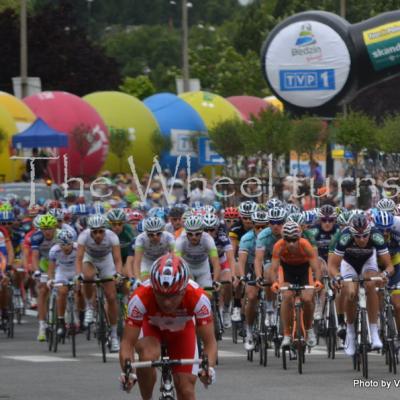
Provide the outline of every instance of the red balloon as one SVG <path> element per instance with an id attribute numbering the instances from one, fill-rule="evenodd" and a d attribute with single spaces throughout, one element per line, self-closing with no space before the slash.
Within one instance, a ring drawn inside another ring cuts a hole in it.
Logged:
<path id="1" fill-rule="evenodd" d="M 60 178 L 64 182 L 64 172 L 63 155 L 68 153 L 68 173 L 69 177 L 77 177 L 88 178 L 96 176 L 100 170 L 107 156 L 109 142 L 108 137 L 109 133 L 105 124 L 100 116 L 94 108 L 79 97 L 66 92 L 44 92 L 28 97 L 23 100 L 30 108 L 36 116 L 42 118 L 49 126 L 58 131 L 69 135 L 69 143 L 68 148 L 59 149 L 60 160 L 49 163 L 54 179 L 58 180 L 58 175 L 61 171 Z"/>
<path id="2" fill-rule="evenodd" d="M 270 105 L 260 98 L 252 96 L 233 96 L 226 99 L 233 105 L 237 108 L 242 115 L 243 119 L 248 122 L 251 120 L 251 116 L 257 117 L 260 113 L 270 107 Z"/>

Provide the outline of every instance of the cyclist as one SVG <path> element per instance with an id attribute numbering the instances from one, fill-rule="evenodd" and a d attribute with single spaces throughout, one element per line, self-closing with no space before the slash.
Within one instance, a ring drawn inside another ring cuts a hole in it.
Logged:
<path id="1" fill-rule="evenodd" d="M 256 276 L 254 268 L 254 261 L 257 235 L 268 226 L 268 213 L 264 211 L 255 211 L 252 215 L 253 229 L 245 234 L 240 240 L 239 249 L 238 267 L 241 276 L 245 276 L 250 280 L 254 280 Z M 249 351 L 254 349 L 253 330 L 253 326 L 256 316 L 258 300 L 258 287 L 247 285 L 245 291 L 246 300 L 245 313 L 245 319 L 246 335 L 244 343 L 245 350 Z"/>
<path id="2" fill-rule="evenodd" d="M 169 252 L 173 252 L 175 248 L 175 242 L 174 237 L 171 233 L 164 231 L 165 223 L 160 217 L 149 217 L 144 220 L 144 232 L 137 237 L 134 243 L 133 274 L 136 280 L 140 282 L 148 278 L 151 267 L 155 260 Z"/>
<path id="3" fill-rule="evenodd" d="M 318 292 L 323 286 L 320 280 L 321 275 L 320 266 L 316 249 L 311 245 L 309 241 L 301 237 L 301 228 L 296 222 L 289 221 L 284 224 L 282 231 L 282 238 L 274 245 L 273 250 L 271 266 L 271 275 L 275 281 L 272 287 L 276 292 L 280 286 L 287 286 L 291 284 L 304 285 L 313 285 Z M 314 308 L 314 295 L 313 290 L 303 290 L 301 295 L 304 306 L 304 324 L 307 336 L 306 340 L 309 347 L 314 347 L 316 344 L 316 339 L 314 331 L 312 327 Z M 283 323 L 284 337 L 282 343 L 283 347 L 291 345 L 291 324 L 293 312 L 293 302 L 294 294 L 290 291 L 286 291 L 282 293 L 281 318 Z M 313 274 L 316 280 L 313 283 Z"/>
<path id="4" fill-rule="evenodd" d="M 165 230 L 173 234 L 176 240 L 181 234 L 182 234 L 184 230 L 182 217 L 184 212 L 184 209 L 180 207 L 173 207 L 169 212 L 168 217 L 169 221 L 166 225 Z"/>
<path id="5" fill-rule="evenodd" d="M 216 375 L 215 370 L 217 351 L 217 344 L 215 339 L 211 306 L 210 302 L 205 292 L 189 279 L 190 270 L 182 258 L 168 254 L 155 261 L 151 269 L 150 280 L 136 290 L 130 300 L 128 307 L 128 313 L 120 353 L 120 362 L 122 370 L 127 360 L 134 361 L 134 349 L 138 353 L 140 361 L 153 361 L 159 359 L 161 355 L 161 344 L 165 343 L 169 359 L 197 358 L 197 347 L 196 334 L 202 342 L 204 347 L 203 352 L 208 356 L 209 364 L 208 371 L 200 371 L 200 380 L 206 385 L 214 383 Z M 173 376 L 178 398 L 184 400 L 195 400 L 195 387 L 198 365 L 188 365 L 172 367 Z M 124 381 L 125 376 L 121 373 L 121 381 L 127 385 L 128 391 L 132 388 L 136 381 L 136 374 L 142 398 L 146 400 L 153 398 L 153 391 L 157 378 L 156 370 L 148 368 L 137 370 L 128 383 Z"/>
<path id="6" fill-rule="evenodd" d="M 39 330 L 37 339 L 42 342 L 46 340 L 46 323 L 45 323 L 47 311 L 47 300 L 49 292 L 47 285 L 46 286 L 49 260 L 49 252 L 52 246 L 56 243 L 57 221 L 52 215 L 46 214 L 41 217 L 39 223 L 39 230 L 32 235 L 30 240 L 32 252 L 32 269 L 34 272 L 34 277 L 38 278 L 42 275 L 39 285 L 38 308 Z"/>
<path id="7" fill-rule="evenodd" d="M 75 278 L 75 264 L 77 252 L 77 245 L 74 241 L 74 235 L 68 230 L 60 230 L 57 234 L 57 244 L 51 247 L 49 254 L 49 261 L 47 286 L 51 289 L 53 283 L 63 283 L 65 284 L 71 281 Z M 60 336 L 64 336 L 65 332 L 65 322 L 64 317 L 68 292 L 68 287 L 62 286 L 57 289 L 57 309 L 58 327 L 57 334 Z M 74 320 L 79 322 L 79 316 L 77 313 Z"/>
<path id="8" fill-rule="evenodd" d="M 268 209 L 267 215 L 268 219 L 269 227 L 261 231 L 257 237 L 254 264 L 256 279 L 260 281 L 264 278 L 267 283 L 272 283 L 272 278 L 270 275 L 270 269 L 273 247 L 276 242 L 281 238 L 283 225 L 286 217 L 286 212 L 284 208 L 278 208 L 276 207 Z M 266 325 L 272 325 L 276 322 L 273 321 L 274 309 L 273 301 L 274 299 L 274 295 L 270 287 L 266 287 L 265 291 L 266 293 L 266 319 L 265 321 Z"/>
<path id="9" fill-rule="evenodd" d="M 235 276 L 235 260 L 232 245 L 224 230 L 220 230 L 220 220 L 214 213 L 206 213 L 203 218 L 204 231 L 211 235 L 214 240 L 218 253 L 219 261 L 221 268 L 221 278 L 222 280 L 231 282 L 233 277 L 236 287 L 237 280 Z M 232 298 L 232 284 L 226 284 L 221 290 L 224 302 L 223 311 L 222 315 L 224 327 L 227 328 L 231 327 L 231 323 L 230 306 Z"/>
<path id="10" fill-rule="evenodd" d="M 390 212 L 384 211 L 380 211 L 377 213 L 373 214 L 373 219 L 375 226 L 383 235 L 388 246 L 389 251 L 394 268 L 394 272 L 389 281 L 388 286 L 396 288 L 391 293 L 392 302 L 395 310 L 396 323 L 398 333 L 400 330 L 400 218 L 394 217 Z M 399 341 L 400 339 L 400 333 L 399 334 Z"/>
<path id="11" fill-rule="evenodd" d="M 7 265 L 12 265 L 14 261 L 14 249 L 12 243 L 10 233 L 6 226 L 11 226 L 14 222 L 15 217 L 12 211 L 0 211 L 0 232 L 2 235 L 2 240 L 0 244 L 0 251 L 4 256 L 6 260 Z"/>
<path id="12" fill-rule="evenodd" d="M 210 267 L 210 262 L 213 269 L 214 275 L 214 281 L 219 281 L 220 273 L 220 267 L 217 248 L 212 237 L 208 233 L 204 232 L 203 218 L 198 215 L 193 215 L 186 220 L 184 226 L 186 231 L 176 240 L 176 255 L 182 257 L 188 265 L 192 276 L 197 283 L 202 287 L 211 287 L 213 284 L 213 280 Z"/>
<path id="13" fill-rule="evenodd" d="M 100 279 L 107 279 L 122 273 L 122 265 L 118 235 L 106 228 L 107 224 L 105 217 L 99 214 L 95 214 L 88 218 L 88 229 L 81 232 L 77 240 L 76 273 L 83 276 L 84 280 L 94 280 L 97 271 Z M 115 281 L 110 281 L 103 284 L 107 305 L 108 314 L 111 327 L 111 351 L 115 352 L 119 350 L 119 342 L 117 334 L 117 328 L 118 308 L 116 298 L 116 290 Z M 85 320 L 84 322 L 87 327 L 93 320 L 93 285 L 89 284 L 84 284 L 84 294 L 86 302 Z"/>
<path id="14" fill-rule="evenodd" d="M 239 221 L 239 217 L 240 217 L 238 209 L 235 207 L 227 207 L 224 211 L 224 222 L 226 226 L 228 231 Z"/>
<path id="15" fill-rule="evenodd" d="M 68 230 L 73 236 L 76 241 L 77 237 L 77 236 L 76 232 L 72 226 L 68 224 L 64 223 L 64 211 L 60 208 L 50 208 L 48 212 L 48 213 L 56 218 L 58 222 L 58 224 L 57 228 L 60 229 Z"/>
<path id="16" fill-rule="evenodd" d="M 341 283 L 341 278 L 355 278 L 362 277 L 367 278 L 379 275 L 377 257 L 385 269 L 382 275 L 385 278 L 393 273 L 393 268 L 388 249 L 383 236 L 376 228 L 372 228 L 368 217 L 363 213 L 357 213 L 352 218 L 350 222 L 350 227 L 345 229 L 341 234 L 335 248 L 334 253 L 331 254 L 328 261 L 328 268 L 330 275 L 333 279 L 334 286 L 339 287 L 343 286 L 343 290 L 345 298 L 347 323 L 345 351 L 347 355 L 352 356 L 355 354 L 355 343 L 356 339 L 354 323 L 356 312 L 357 302 L 355 301 L 358 289 L 358 283 L 348 282 Z M 382 343 L 379 336 L 377 323 L 379 304 L 374 282 L 366 282 L 365 285 L 367 296 L 367 307 L 372 343 L 372 349 L 378 349 L 382 348 Z"/>

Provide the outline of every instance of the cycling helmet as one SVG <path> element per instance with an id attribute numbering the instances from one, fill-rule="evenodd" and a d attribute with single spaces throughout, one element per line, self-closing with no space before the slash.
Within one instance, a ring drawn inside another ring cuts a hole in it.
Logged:
<path id="1" fill-rule="evenodd" d="M 127 221 L 130 222 L 138 222 L 143 220 L 143 216 L 140 212 L 136 211 L 131 211 L 127 213 Z"/>
<path id="2" fill-rule="evenodd" d="M 183 213 L 182 218 L 182 219 L 184 223 L 187 219 L 193 215 L 193 212 L 191 210 L 187 210 Z"/>
<path id="3" fill-rule="evenodd" d="M 295 222 L 296 223 L 301 226 L 305 224 L 305 220 L 303 214 L 304 213 L 298 212 L 296 213 L 291 214 L 287 217 L 287 221 Z"/>
<path id="4" fill-rule="evenodd" d="M 9 202 L 5 202 L 0 205 L 0 212 L 8 212 L 6 211 L 10 212 L 13 211 L 13 207 Z"/>
<path id="5" fill-rule="evenodd" d="M 40 218 L 39 227 L 41 229 L 53 229 L 57 227 L 58 226 L 58 222 L 56 218 L 50 214 L 45 214 Z"/>
<path id="6" fill-rule="evenodd" d="M 270 198 L 272 199 L 268 200 L 266 204 L 268 209 L 276 208 L 280 208 L 284 207 L 284 205 L 282 201 L 276 198 Z"/>
<path id="7" fill-rule="evenodd" d="M 37 201 L 38 205 L 43 206 L 45 205 L 46 201 L 47 200 L 43 197 L 39 197 Z"/>
<path id="8" fill-rule="evenodd" d="M 63 221 L 64 219 L 64 214 L 62 209 L 58 208 L 51 208 L 50 210 L 49 208 L 48 214 L 52 215 L 53 216 L 58 220 L 56 221 Z"/>
<path id="9" fill-rule="evenodd" d="M 38 205 L 33 205 L 33 206 L 27 209 L 27 215 L 31 217 L 34 217 L 39 214 L 40 208 Z"/>
<path id="10" fill-rule="evenodd" d="M 216 210 L 214 206 L 210 205 L 205 205 L 203 208 L 205 212 L 205 214 L 210 214 L 208 213 L 215 214 L 216 212 Z"/>
<path id="11" fill-rule="evenodd" d="M 23 218 L 21 222 L 21 228 L 20 228 L 25 234 L 29 232 L 32 228 L 32 218 L 28 217 L 27 218 Z"/>
<path id="12" fill-rule="evenodd" d="M 217 212 L 221 211 L 222 207 L 222 206 L 221 202 L 217 201 L 214 201 L 212 205 L 216 211 Z"/>
<path id="13" fill-rule="evenodd" d="M 71 231 L 64 229 L 63 229 L 59 231 L 56 238 L 58 243 L 62 245 L 69 245 L 73 243 L 74 241 L 74 236 Z"/>
<path id="14" fill-rule="evenodd" d="M 91 230 L 96 229 L 105 229 L 107 226 L 107 222 L 106 218 L 102 215 L 100 214 L 97 214 L 90 216 L 87 221 L 87 225 Z"/>
<path id="15" fill-rule="evenodd" d="M 335 218 L 337 217 L 337 213 L 334 207 L 328 204 L 324 205 L 318 210 L 318 218 Z"/>
<path id="16" fill-rule="evenodd" d="M 106 217 L 108 221 L 108 222 L 112 223 L 113 222 L 125 222 L 126 220 L 126 215 L 123 209 L 119 208 L 114 208 L 116 209 L 112 209 L 107 213 Z"/>
<path id="17" fill-rule="evenodd" d="M 394 210 L 394 215 L 396 216 L 400 216 L 400 204 L 397 204 Z"/>
<path id="18" fill-rule="evenodd" d="M 138 224 L 136 228 L 138 232 L 139 233 L 143 233 L 144 231 L 144 220 L 141 220 Z"/>
<path id="19" fill-rule="evenodd" d="M 92 210 L 92 214 L 103 214 L 105 213 L 105 209 L 103 205 L 99 202 L 98 202 L 94 204 Z"/>
<path id="20" fill-rule="evenodd" d="M 304 219 L 304 224 L 308 225 L 312 225 L 314 222 L 316 218 L 316 216 L 314 212 L 310 210 L 308 211 L 303 211 L 303 214 L 302 212 Z"/>
<path id="21" fill-rule="evenodd" d="M 227 219 L 238 219 L 240 215 L 238 209 L 235 207 L 229 207 L 225 209 L 224 214 L 224 218 Z"/>
<path id="22" fill-rule="evenodd" d="M 15 219 L 15 214 L 11 211 L 0 211 L 0 222 L 13 222 Z"/>
<path id="23" fill-rule="evenodd" d="M 199 209 L 203 208 L 204 204 L 203 203 L 199 201 L 194 201 L 196 202 L 193 202 L 191 206 L 193 210 L 194 209 Z"/>
<path id="24" fill-rule="evenodd" d="M 84 204 L 77 204 L 73 206 L 72 206 L 71 210 L 73 215 L 88 215 L 89 213 L 89 211 L 86 205 Z"/>
<path id="25" fill-rule="evenodd" d="M 162 231 L 165 225 L 165 223 L 161 218 L 157 217 L 149 217 L 144 220 L 144 230 L 147 232 L 158 232 Z"/>
<path id="26" fill-rule="evenodd" d="M 153 289 L 156 293 L 172 295 L 180 293 L 186 289 L 189 281 L 189 269 L 184 260 L 180 257 L 170 254 L 166 254 L 155 261 L 151 267 L 150 278 Z"/>
<path id="27" fill-rule="evenodd" d="M 260 210 L 253 213 L 251 217 L 253 223 L 256 224 L 267 224 L 269 220 L 268 215 L 269 214 L 265 211 Z"/>
<path id="28" fill-rule="evenodd" d="M 266 205 L 264 204 L 258 204 L 257 207 L 257 211 L 268 211 L 268 209 Z"/>
<path id="29" fill-rule="evenodd" d="M 396 206 L 395 202 L 391 199 L 387 198 L 382 198 L 382 199 L 378 201 L 377 205 L 376 205 L 379 210 L 384 211 L 394 212 Z"/>
<path id="30" fill-rule="evenodd" d="M 379 229 L 387 229 L 391 227 L 394 223 L 394 218 L 392 214 L 392 213 L 385 211 L 380 211 L 372 215 L 375 226 Z"/>
<path id="31" fill-rule="evenodd" d="M 287 203 L 286 210 L 287 214 L 290 214 L 299 213 L 301 212 L 300 208 L 297 205 L 290 203 L 288 205 Z"/>
<path id="32" fill-rule="evenodd" d="M 33 224 L 34 228 L 39 229 L 40 229 L 40 221 L 43 216 L 44 215 L 37 215 L 33 220 Z"/>
<path id="33" fill-rule="evenodd" d="M 362 213 L 363 214 L 357 214 L 353 216 L 350 222 L 350 231 L 353 235 L 364 234 L 368 234 L 371 230 L 371 224 L 366 214 Z"/>
<path id="34" fill-rule="evenodd" d="M 345 226 L 349 225 L 350 222 L 352 217 L 353 217 L 353 213 L 350 211 L 345 211 L 340 214 L 339 215 L 337 219 L 337 223 L 340 225 L 345 225 Z"/>
<path id="35" fill-rule="evenodd" d="M 208 228 L 212 229 L 218 227 L 220 222 L 217 216 L 213 213 L 206 213 L 203 218 L 203 222 L 204 228 Z"/>
<path id="36" fill-rule="evenodd" d="M 300 225 L 295 222 L 291 221 L 287 221 L 283 226 L 282 235 L 284 239 L 299 239 L 301 236 L 301 230 Z"/>
<path id="37" fill-rule="evenodd" d="M 239 204 L 239 212 L 240 216 L 245 217 L 251 217 L 252 214 L 256 211 L 258 206 L 256 205 L 258 204 L 253 201 L 245 201 Z"/>
<path id="38" fill-rule="evenodd" d="M 203 224 L 203 219 L 201 216 L 197 215 L 193 215 L 186 219 L 186 221 L 184 223 L 184 227 L 186 231 L 192 232 L 197 231 L 202 231 L 204 227 Z"/>
<path id="39" fill-rule="evenodd" d="M 180 207 L 175 206 L 170 209 L 168 216 L 172 218 L 181 218 L 184 212 L 184 209 Z"/>
<path id="40" fill-rule="evenodd" d="M 274 208 L 270 208 L 268 211 L 268 217 L 269 221 L 284 221 L 286 217 L 286 212 L 284 208 L 280 207 L 276 207 Z"/>

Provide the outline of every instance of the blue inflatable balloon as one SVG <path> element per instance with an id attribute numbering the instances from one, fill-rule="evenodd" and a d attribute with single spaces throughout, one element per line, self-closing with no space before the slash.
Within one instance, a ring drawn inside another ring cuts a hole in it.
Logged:
<path id="1" fill-rule="evenodd" d="M 206 132 L 207 130 L 203 121 L 199 114 L 190 105 L 180 98 L 175 95 L 168 93 L 160 93 L 147 98 L 143 101 L 146 107 L 150 109 L 157 121 L 161 132 L 165 136 L 171 138 L 172 144 L 171 151 L 161 154 L 160 159 L 161 167 L 170 169 L 173 175 L 175 170 L 178 155 L 182 156 L 179 169 L 187 167 L 187 162 L 186 155 L 191 155 L 191 173 L 195 172 L 199 170 L 200 166 L 196 155 L 192 148 L 191 136 Z"/>

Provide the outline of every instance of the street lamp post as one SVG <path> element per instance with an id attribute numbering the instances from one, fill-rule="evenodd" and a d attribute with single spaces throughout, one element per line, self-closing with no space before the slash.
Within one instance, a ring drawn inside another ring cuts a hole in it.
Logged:
<path id="1" fill-rule="evenodd" d="M 28 93 L 28 57 L 27 34 L 27 0 L 21 0 L 20 31 L 20 66 L 21 88 L 21 98 L 27 97 Z"/>
<path id="2" fill-rule="evenodd" d="M 182 0 L 182 60 L 183 82 L 183 89 L 185 93 L 190 90 L 189 78 L 190 74 L 189 69 L 189 57 L 188 34 L 188 4 L 187 0 Z"/>

